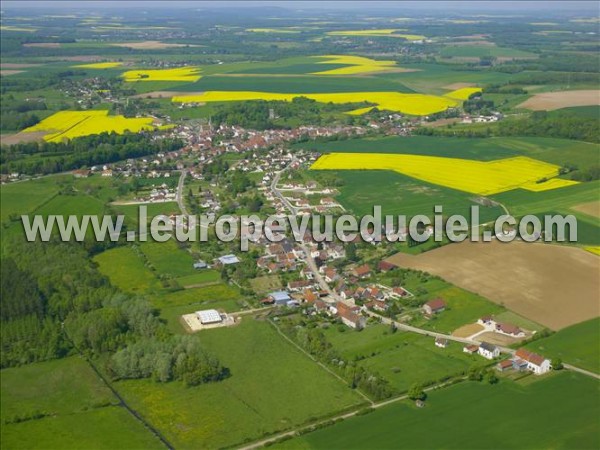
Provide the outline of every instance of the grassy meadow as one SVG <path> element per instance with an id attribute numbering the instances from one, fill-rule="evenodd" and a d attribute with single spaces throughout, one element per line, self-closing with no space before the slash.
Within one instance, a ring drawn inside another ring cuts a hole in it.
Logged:
<path id="1" fill-rule="evenodd" d="M 113 449 L 117 447 L 132 449 L 159 449 L 165 447 L 124 408 L 119 405 L 119 401 L 97 376 L 85 361 L 75 356 L 63 359 L 31 364 L 21 367 L 0 370 L 1 383 L 0 410 L 3 423 L 0 434 L 2 448 L 21 449 L 53 449 L 60 450 L 70 448 L 103 449 Z"/>
<path id="2" fill-rule="evenodd" d="M 397 331 L 393 334 L 387 325 L 372 325 L 359 332 L 348 330 L 341 332 L 335 327 L 331 327 L 325 331 L 326 338 L 345 359 L 353 361 L 389 381 L 391 386 L 398 392 L 405 392 L 415 383 L 429 384 L 444 378 L 462 373 L 467 370 L 470 366 L 482 364 L 484 360 L 479 357 L 463 353 L 461 344 L 451 342 L 447 348 L 443 349 L 434 346 L 434 338 L 407 332 Z"/>
<path id="3" fill-rule="evenodd" d="M 178 383 L 157 384 L 149 380 L 119 381 L 115 386 L 131 405 L 164 434 L 175 447 L 180 449 L 228 447 L 301 424 L 318 417 L 328 415 L 360 404 L 363 400 L 342 382 L 325 371 L 283 339 L 269 323 L 248 316 L 243 318 L 241 324 L 232 328 L 210 330 L 198 334 L 206 349 L 219 356 L 220 361 L 231 370 L 231 377 L 223 381 L 187 388 Z"/>
<path id="4" fill-rule="evenodd" d="M 600 447 L 600 437 L 597 432 L 597 418 L 600 413 L 598 381 L 575 373 L 563 372 L 523 384 L 505 380 L 494 386 L 482 383 L 466 382 L 447 388 L 429 393 L 425 408 L 418 408 L 408 401 L 392 404 L 367 415 L 349 419 L 337 424 L 277 445 L 273 448 L 298 449 L 326 448 L 331 449 L 393 448 L 450 449 L 514 449 L 519 448 L 592 449 Z"/>
<path id="5" fill-rule="evenodd" d="M 600 318 L 595 318 L 563 329 L 552 335 L 546 338 L 529 343 L 527 347 L 533 351 L 538 352 L 549 358 L 560 358 L 565 362 L 600 374 Z"/>

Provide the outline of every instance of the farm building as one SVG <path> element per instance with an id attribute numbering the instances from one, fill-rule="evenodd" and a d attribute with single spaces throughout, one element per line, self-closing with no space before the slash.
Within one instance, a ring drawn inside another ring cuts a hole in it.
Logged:
<path id="1" fill-rule="evenodd" d="M 468 345 L 463 347 L 463 352 L 465 353 L 474 354 L 478 353 L 479 347 L 476 345 Z"/>
<path id="2" fill-rule="evenodd" d="M 448 345 L 448 340 L 444 338 L 439 338 L 439 337 L 435 339 L 435 346 L 441 348 L 446 348 Z"/>
<path id="3" fill-rule="evenodd" d="M 510 360 L 505 360 L 500 362 L 496 365 L 496 369 L 501 372 L 503 372 L 507 370 L 510 370 L 513 366 L 513 362 Z"/>
<path id="4" fill-rule="evenodd" d="M 196 314 L 202 325 L 220 323 L 223 319 L 220 313 L 217 310 L 212 309 L 208 310 L 197 311 Z"/>
<path id="5" fill-rule="evenodd" d="M 226 265 L 236 264 L 240 262 L 240 261 L 235 255 L 231 254 L 227 255 L 225 255 L 218 258 L 218 260 L 221 264 Z"/>
<path id="6" fill-rule="evenodd" d="M 356 329 L 361 329 L 365 327 L 366 321 L 364 317 L 360 313 L 360 307 L 356 306 L 349 306 L 342 302 L 338 302 L 336 306 L 338 315 L 341 319 L 344 324 L 351 328 Z"/>
<path id="7" fill-rule="evenodd" d="M 424 304 L 422 308 L 424 313 L 427 315 L 431 315 L 436 314 L 445 310 L 446 306 L 446 304 L 443 300 L 438 298 L 430 301 Z"/>
<path id="8" fill-rule="evenodd" d="M 383 273 L 385 273 L 398 267 L 394 264 L 386 261 L 380 261 L 378 265 L 378 269 Z"/>
<path id="9" fill-rule="evenodd" d="M 371 275 L 371 271 L 370 267 L 366 264 L 363 265 L 356 268 L 352 270 L 352 274 L 357 277 L 363 279 L 363 278 L 367 278 Z"/>
<path id="10" fill-rule="evenodd" d="M 500 352 L 498 348 L 494 345 L 489 343 L 483 342 L 479 346 L 478 350 L 478 354 L 479 354 L 485 358 L 491 360 L 500 355 Z"/>
<path id="11" fill-rule="evenodd" d="M 514 337 L 525 337 L 525 332 L 518 327 L 512 324 L 506 323 L 496 323 L 495 327 L 497 332 L 508 335 Z"/>
<path id="12" fill-rule="evenodd" d="M 274 304 L 280 306 L 284 306 L 288 304 L 288 302 L 292 300 L 288 292 L 286 291 L 277 291 L 270 293 L 267 298 L 268 302 L 269 303 Z"/>
<path id="13" fill-rule="evenodd" d="M 540 375 L 550 371 L 551 367 L 550 361 L 542 356 L 522 348 L 515 353 L 515 358 L 527 362 L 527 369 L 532 371 L 535 375 Z"/>
<path id="14" fill-rule="evenodd" d="M 193 264 L 193 268 L 197 270 L 202 269 L 204 269 L 208 267 L 207 263 L 201 260 L 199 260 Z"/>

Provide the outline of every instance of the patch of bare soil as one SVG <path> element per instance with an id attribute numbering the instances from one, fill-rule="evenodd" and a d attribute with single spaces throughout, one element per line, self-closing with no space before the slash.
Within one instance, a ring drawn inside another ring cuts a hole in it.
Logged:
<path id="1" fill-rule="evenodd" d="M 516 107 L 520 108 L 524 108 L 532 110 L 554 110 L 567 107 L 600 105 L 600 90 L 574 90 L 570 91 L 547 92 L 536 94 Z"/>
<path id="2" fill-rule="evenodd" d="M 452 244 L 417 255 L 397 254 L 387 259 L 398 266 L 430 272 L 460 287 L 483 296 L 531 320 L 554 330 L 560 329 L 600 315 L 600 258 L 579 248 L 562 245 L 517 242 L 505 243 L 495 241 L 488 243 L 467 241 L 457 244 Z"/>

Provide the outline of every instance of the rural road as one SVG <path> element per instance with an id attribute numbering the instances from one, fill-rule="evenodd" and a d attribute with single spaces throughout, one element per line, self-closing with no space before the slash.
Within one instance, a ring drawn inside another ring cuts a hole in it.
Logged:
<path id="1" fill-rule="evenodd" d="M 264 446 L 287 436 L 292 437 L 300 432 L 309 430 L 331 421 L 343 420 L 354 417 L 360 412 L 368 408 L 375 410 L 403 400 L 408 399 L 408 395 L 402 395 L 393 398 L 374 403 L 370 405 L 360 407 L 354 410 L 336 416 L 321 420 L 308 426 L 301 427 L 285 432 L 277 434 L 245 446 L 239 448 L 239 450 L 253 450 Z M 423 389 L 427 392 L 444 387 L 450 383 L 445 382 Z"/>
<path id="2" fill-rule="evenodd" d="M 469 344 L 480 345 L 480 341 L 445 334 L 419 328 L 404 324 L 383 316 L 372 311 L 365 311 L 369 316 L 377 318 L 383 323 L 390 325 L 393 323 L 398 329 L 419 334 L 436 338 L 441 338 L 465 344 Z M 306 256 L 305 261 L 308 267 L 313 273 L 321 288 L 330 294 L 333 299 L 337 301 L 341 301 L 353 307 L 353 304 L 344 300 L 333 291 L 320 273 L 306 246 L 302 242 L 301 246 Z M 283 203 L 290 212 L 291 216 L 296 216 L 296 210 L 277 188 L 281 175 L 287 168 L 287 167 L 275 174 L 274 178 L 271 184 L 271 190 Z M 574 371 L 600 380 L 600 375 L 594 373 L 569 364 L 563 364 L 566 369 Z M 514 355 L 516 350 L 507 347 L 497 346 L 502 353 Z M 290 164 L 296 160 L 294 158 Z"/>
<path id="3" fill-rule="evenodd" d="M 176 200 L 178 204 L 180 210 L 183 215 L 189 215 L 184 203 L 183 198 L 183 191 L 184 187 L 185 179 L 187 175 L 187 169 L 182 169 L 178 183 L 176 195 Z"/>
<path id="4" fill-rule="evenodd" d="M 322 290 L 327 292 L 336 300 L 341 300 L 341 298 L 332 290 L 319 271 L 314 260 L 310 255 L 310 251 L 306 245 L 301 241 L 299 244 L 305 255 L 305 262 L 319 284 Z M 297 217 L 296 210 L 277 188 L 281 175 L 287 168 L 287 167 L 276 173 L 271 184 L 271 190 L 274 195 L 278 197 L 289 211 L 291 216 Z M 291 164 L 297 160 L 293 159 L 290 163 Z"/>

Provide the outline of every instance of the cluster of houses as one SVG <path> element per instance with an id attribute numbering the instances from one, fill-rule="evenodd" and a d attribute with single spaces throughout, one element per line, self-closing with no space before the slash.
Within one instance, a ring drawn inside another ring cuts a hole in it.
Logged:
<path id="1" fill-rule="evenodd" d="M 515 352 L 512 358 L 498 362 L 496 369 L 502 372 L 510 370 L 523 371 L 530 371 L 537 375 L 545 374 L 552 369 L 550 361 L 542 356 L 523 348 Z M 497 346 L 483 341 L 479 346 L 474 344 L 463 347 L 463 352 L 470 354 L 477 354 L 489 360 L 492 360 L 500 356 L 500 350 Z"/>
<path id="2" fill-rule="evenodd" d="M 484 316 L 478 320 L 478 324 L 483 325 L 486 330 L 491 331 L 515 338 L 522 338 L 526 336 L 525 331 L 513 324 L 505 322 L 498 322 L 491 316 Z"/>
<path id="3" fill-rule="evenodd" d="M 214 155 L 229 152 L 244 152 L 283 144 L 287 142 L 293 142 L 302 139 L 313 139 L 321 137 L 342 136 L 361 136 L 367 133 L 367 128 L 359 126 L 348 126 L 344 125 L 332 126 L 302 126 L 291 129 L 279 129 L 257 130 L 246 129 L 239 126 L 222 124 L 215 128 L 209 124 L 207 127 L 202 127 L 199 131 L 190 125 L 181 125 L 174 131 L 175 135 L 185 140 L 188 144 L 189 151 L 204 151 Z"/>

